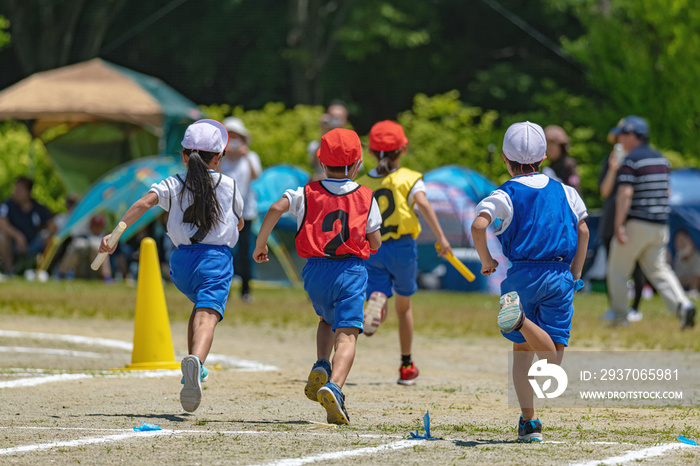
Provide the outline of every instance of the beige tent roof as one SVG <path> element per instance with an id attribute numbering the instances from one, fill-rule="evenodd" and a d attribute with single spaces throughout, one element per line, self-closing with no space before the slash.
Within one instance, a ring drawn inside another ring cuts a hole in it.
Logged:
<path id="1" fill-rule="evenodd" d="M 100 59 L 96 59 L 48 71 L 37 73 L 0 92 L 0 119 L 38 120 L 37 124 L 44 129 L 57 123 L 109 120 L 127 122 L 150 127 L 156 129 L 161 127 L 163 120 L 162 106 L 156 99 L 133 80 L 117 68 Z"/>

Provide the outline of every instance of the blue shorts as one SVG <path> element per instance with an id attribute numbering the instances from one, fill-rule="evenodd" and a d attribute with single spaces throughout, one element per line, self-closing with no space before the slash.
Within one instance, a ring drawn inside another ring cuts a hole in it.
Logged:
<path id="1" fill-rule="evenodd" d="M 508 271 L 506 279 L 501 283 L 501 295 L 513 291 L 517 291 L 526 316 L 548 334 L 554 342 L 568 346 L 573 313 L 574 283 L 569 264 L 558 262 L 528 262 L 516 263 Z M 525 343 L 525 339 L 519 330 L 507 333 L 502 332 L 504 337 L 516 343 Z"/>
<path id="2" fill-rule="evenodd" d="M 417 246 L 415 240 L 409 235 L 405 235 L 398 239 L 389 239 L 383 242 L 378 251 L 365 261 L 365 265 L 368 275 L 368 284 L 366 292 L 366 299 L 369 299 L 372 292 L 379 291 L 390 297 L 395 293 L 402 296 L 410 296 L 417 291 Z"/>
<path id="3" fill-rule="evenodd" d="M 225 309 L 233 276 L 233 264 L 230 249 L 225 245 L 193 244 L 195 245 L 181 245 L 176 249 L 174 249 L 170 258 L 170 277 L 175 286 L 193 302 L 195 310 L 199 308 L 210 308 L 220 313 L 220 320 L 223 319 Z"/>
<path id="4" fill-rule="evenodd" d="M 364 266 L 364 261 L 358 258 L 341 259 L 337 260 L 317 257 L 310 257 L 302 271 L 302 276 L 305 290 L 311 299 L 316 314 L 332 327 L 334 332 L 337 328 L 351 327 L 358 328 L 363 332 L 364 308 L 364 298 L 367 281 L 367 273 Z"/>

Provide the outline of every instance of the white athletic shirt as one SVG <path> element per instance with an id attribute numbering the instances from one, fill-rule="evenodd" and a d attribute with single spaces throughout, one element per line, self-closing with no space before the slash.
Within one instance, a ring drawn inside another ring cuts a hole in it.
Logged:
<path id="1" fill-rule="evenodd" d="M 295 189 L 287 189 L 283 195 L 289 200 L 290 204 L 289 212 L 297 217 L 297 228 L 301 228 L 301 223 L 304 218 L 305 209 L 304 194 L 304 186 Z M 348 179 L 324 179 L 320 183 L 333 194 L 344 194 L 354 190 L 359 186 L 356 182 Z M 376 231 L 381 227 L 382 221 L 381 215 L 376 200 L 373 198 L 367 222 L 366 233 L 370 233 Z"/>
<path id="2" fill-rule="evenodd" d="M 409 193 L 408 198 L 408 203 L 411 207 L 414 203 L 414 197 L 416 193 L 421 192 L 426 192 L 426 189 L 424 181 L 421 177 L 414 185 Z M 382 178 L 383 176 L 378 174 L 378 173 L 375 167 L 368 172 L 367 176 L 374 178 Z M 398 168 L 391 171 L 390 174 L 397 170 Z"/>
<path id="3" fill-rule="evenodd" d="M 188 189 L 183 191 L 183 183 L 175 176 L 171 176 L 151 186 L 149 191 L 158 194 L 158 206 L 169 212 L 167 227 L 167 233 L 176 247 L 191 244 L 190 238 L 196 233 L 197 227 L 193 224 L 183 222 L 184 211 L 192 202 L 192 196 Z M 234 181 L 229 177 L 210 170 L 216 188 L 216 196 L 222 208 L 223 217 L 222 222 L 215 225 L 200 243 L 214 245 L 226 245 L 232 248 L 237 242 L 239 234 L 237 226 L 242 215 L 244 205 L 242 196 Z M 184 181 L 187 174 L 180 174 L 179 177 Z"/>
<path id="4" fill-rule="evenodd" d="M 513 206 L 509 195 L 501 190 L 497 189 L 479 203 L 476 207 L 476 212 L 477 216 L 483 212 L 489 213 L 492 223 L 496 218 L 501 219 L 501 225 L 498 230 L 498 233 L 505 231 L 513 220 Z M 567 185 L 563 185 L 568 203 L 578 221 L 588 217 L 586 207 L 581 197 L 575 189 Z M 522 176 L 513 180 L 532 188 L 539 189 L 544 188 L 551 180 L 548 176 L 540 173 L 529 176 Z"/>

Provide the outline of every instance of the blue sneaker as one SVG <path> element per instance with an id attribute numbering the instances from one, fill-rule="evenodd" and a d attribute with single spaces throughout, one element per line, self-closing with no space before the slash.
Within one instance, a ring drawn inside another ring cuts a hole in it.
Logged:
<path id="1" fill-rule="evenodd" d="M 188 412 L 193 412 L 197 409 L 201 402 L 202 394 L 201 386 L 202 376 L 202 366 L 198 357 L 194 355 L 189 355 L 184 358 L 181 363 L 181 369 L 184 380 L 184 385 L 180 394 L 180 399 L 183 409 Z"/>
<path id="2" fill-rule="evenodd" d="M 542 424 L 539 419 L 524 421 L 521 414 L 518 424 L 518 442 L 543 442 L 542 428 Z"/>
<path id="3" fill-rule="evenodd" d="M 208 369 L 202 365 L 201 368 L 200 378 L 202 383 L 206 382 L 208 379 Z M 185 377 L 183 376 L 181 380 L 181 384 L 185 384 Z"/>
<path id="4" fill-rule="evenodd" d="M 329 382 L 318 390 L 318 402 L 327 410 L 327 422 L 330 424 L 345 425 L 349 425 L 349 417 L 344 406 L 344 396 L 338 385 L 332 382 Z"/>
<path id="5" fill-rule="evenodd" d="M 519 330 L 522 326 L 524 319 L 524 313 L 517 292 L 513 291 L 501 296 L 500 301 L 501 308 L 497 320 L 498 325 L 501 330 L 506 333 L 513 331 Z"/>
<path id="6" fill-rule="evenodd" d="M 304 390 L 305 395 L 312 401 L 318 401 L 317 393 L 321 387 L 328 383 L 331 375 L 331 364 L 325 359 L 319 359 L 313 366 L 308 378 L 306 386 Z"/>

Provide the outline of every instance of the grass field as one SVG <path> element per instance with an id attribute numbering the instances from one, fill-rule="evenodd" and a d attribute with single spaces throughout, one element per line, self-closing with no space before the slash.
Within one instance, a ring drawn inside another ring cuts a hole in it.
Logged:
<path id="1" fill-rule="evenodd" d="M 314 359 L 315 316 L 302 289 L 257 287 L 253 306 L 240 304 L 233 289 L 224 321 L 218 326 L 210 364 L 213 369 L 201 408 L 191 416 L 179 408 L 179 371 L 116 373 L 108 370 L 129 363 L 136 294 L 136 287 L 79 281 L 39 283 L 14 280 L 0 283 L 0 387 L 5 405 L 0 422 L 0 460 L 21 464 L 53 462 L 64 463 L 113 464 L 125 462 L 163 464 L 304 464 L 318 462 L 337 464 L 620 464 L 638 462 L 653 464 L 698 464 L 700 456 L 695 449 L 676 442 L 677 435 L 700 439 L 700 415 L 696 409 L 673 407 L 654 409 L 544 409 L 539 412 L 545 426 L 545 442 L 534 446 L 514 443 L 517 410 L 508 407 L 506 357 L 510 346 L 496 329 L 497 297 L 475 294 L 418 291 L 414 299 L 416 341 L 414 354 L 423 374 L 415 387 L 401 387 L 394 384 L 398 358 L 397 321 L 393 312 L 374 337 L 359 339 L 357 359 L 345 389 L 352 425 L 340 429 L 326 426 L 324 412 L 303 396 L 304 379 Z M 699 351 L 698 330 L 680 332 L 677 319 L 667 313 L 659 297 L 642 303 L 644 319 L 628 328 L 607 328 L 599 318 L 607 306 L 606 296 L 594 293 L 577 295 L 570 349 Z M 186 350 L 185 331 L 191 304 L 169 283 L 164 289 L 177 359 Z M 429 409 L 437 441 L 407 440 Z M 159 424 L 161 432 L 134 433 L 131 428 L 144 422 Z"/>

